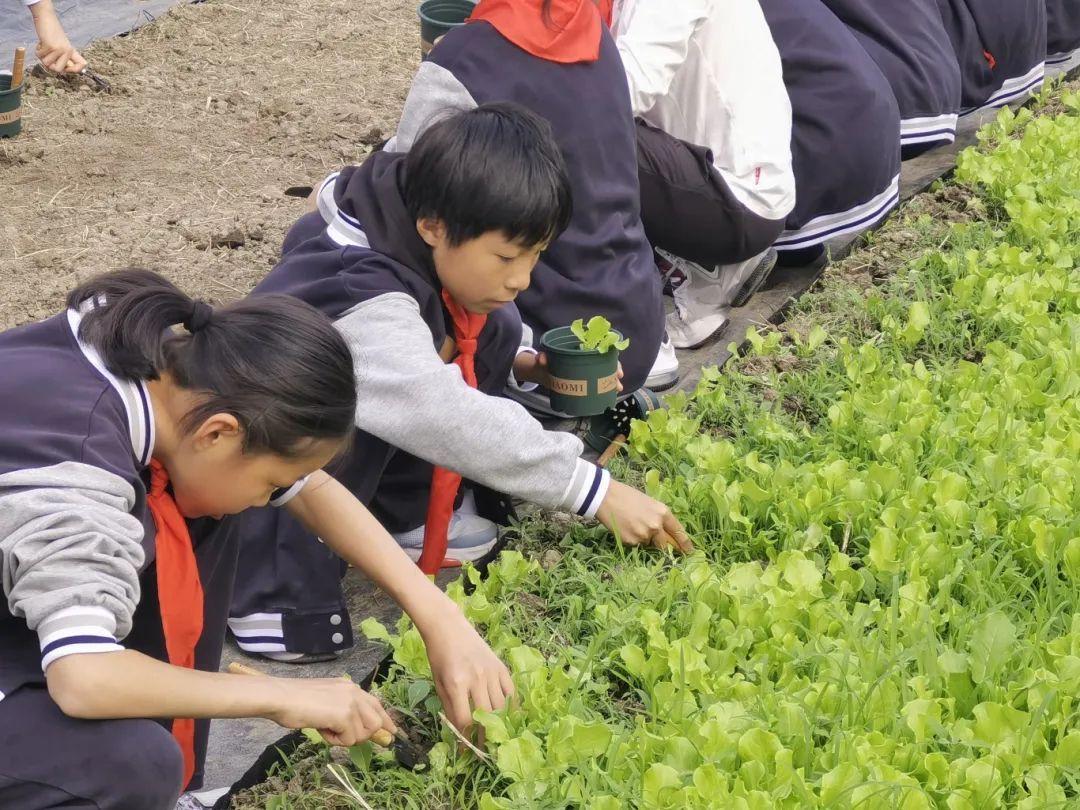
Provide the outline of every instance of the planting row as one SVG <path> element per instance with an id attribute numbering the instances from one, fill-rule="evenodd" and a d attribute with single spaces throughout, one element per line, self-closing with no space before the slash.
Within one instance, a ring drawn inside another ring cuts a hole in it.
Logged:
<path id="1" fill-rule="evenodd" d="M 751 349 L 722 374 L 711 369 L 692 397 L 678 396 L 633 429 L 626 475 L 642 477 L 651 493 L 673 505 L 699 549 L 687 559 L 615 547 L 602 530 L 528 522 L 518 548 L 450 591 L 512 667 L 518 703 L 503 713 L 478 715 L 486 734 L 486 756 L 463 749 L 440 720 L 421 638 L 405 621 L 393 634 L 371 620 L 363 630 L 391 645 L 395 662 L 380 694 L 405 713 L 404 725 L 435 741 L 427 773 L 411 773 L 365 744 L 350 751 L 355 768 L 337 766 L 311 801 L 404 808 L 896 808 L 1064 807 L 1080 800 L 1080 282 L 1080 96 L 1064 96 L 1065 113 L 1049 119 L 1005 110 L 961 158 L 947 199 L 962 200 L 954 226 L 928 215 L 899 222 L 911 258 L 890 275 L 857 288 L 838 274 L 800 304 L 788 329 L 749 334 Z"/>

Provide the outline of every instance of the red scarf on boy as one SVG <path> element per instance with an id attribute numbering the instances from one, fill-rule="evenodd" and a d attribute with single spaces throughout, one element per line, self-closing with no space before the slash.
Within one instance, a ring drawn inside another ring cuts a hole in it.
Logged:
<path id="1" fill-rule="evenodd" d="M 507 40 L 536 57 L 558 63 L 595 62 L 599 56 L 602 27 L 601 13 L 609 19 L 612 0 L 601 0 L 599 10 L 594 0 L 551 0 L 548 16 L 543 13 L 544 0 L 480 0 L 468 22 L 487 21 Z"/>
<path id="2" fill-rule="evenodd" d="M 423 548 L 418 564 L 425 575 L 433 576 L 439 571 L 445 561 L 448 544 L 448 531 L 462 477 L 455 472 L 439 467 L 434 467 L 425 528 Z M 469 312 L 452 298 L 445 288 L 442 292 L 442 300 L 452 318 L 454 338 L 458 352 L 454 362 L 460 369 L 466 384 L 473 388 L 477 387 L 475 364 L 479 336 L 488 316 Z"/>

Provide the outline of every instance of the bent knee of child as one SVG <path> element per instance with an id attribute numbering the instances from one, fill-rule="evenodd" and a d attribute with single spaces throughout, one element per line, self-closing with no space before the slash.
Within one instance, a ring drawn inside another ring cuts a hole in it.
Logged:
<path id="1" fill-rule="evenodd" d="M 148 810 L 172 810 L 183 788 L 184 761 L 180 748 L 174 737 L 160 724 L 152 720 L 108 720 L 109 730 L 108 739 L 103 741 L 96 755 L 102 759 L 99 767 L 113 771 L 118 775 L 114 783 L 115 795 L 110 796 L 111 806 L 137 808 Z"/>

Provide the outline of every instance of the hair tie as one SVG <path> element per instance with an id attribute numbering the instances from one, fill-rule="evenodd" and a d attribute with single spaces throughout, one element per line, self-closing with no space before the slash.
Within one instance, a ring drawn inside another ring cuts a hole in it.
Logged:
<path id="1" fill-rule="evenodd" d="M 201 330 L 207 326 L 213 314 L 213 307 L 206 303 L 200 300 L 194 300 L 191 312 L 187 318 L 183 321 L 183 326 L 189 333 L 194 334 Z"/>

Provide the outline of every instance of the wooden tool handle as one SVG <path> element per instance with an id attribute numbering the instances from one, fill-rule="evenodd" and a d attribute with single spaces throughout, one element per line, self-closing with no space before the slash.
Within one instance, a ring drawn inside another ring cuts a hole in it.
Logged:
<path id="1" fill-rule="evenodd" d="M 232 662 L 227 666 L 227 671 L 232 674 L 266 676 L 266 674 L 255 668 L 239 662 Z"/>
<path id="2" fill-rule="evenodd" d="M 227 670 L 230 674 L 268 677 L 265 673 L 251 666 L 238 662 L 233 661 L 228 665 Z M 371 736 L 371 740 L 382 747 L 387 748 L 393 744 L 394 740 L 393 734 L 385 729 L 380 729 Z M 341 676 L 347 679 L 349 676 Z"/>
<path id="3" fill-rule="evenodd" d="M 25 57 L 26 51 L 25 47 L 17 47 L 15 51 L 10 89 L 15 89 L 22 84 L 25 70 Z"/>
<path id="4" fill-rule="evenodd" d="M 627 438 L 625 434 L 619 434 L 614 437 L 609 445 L 599 457 L 597 461 L 597 467 L 605 468 L 620 450 L 624 444 Z"/>

